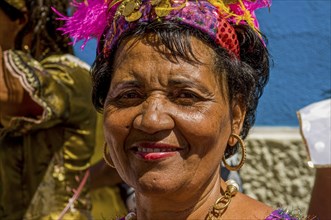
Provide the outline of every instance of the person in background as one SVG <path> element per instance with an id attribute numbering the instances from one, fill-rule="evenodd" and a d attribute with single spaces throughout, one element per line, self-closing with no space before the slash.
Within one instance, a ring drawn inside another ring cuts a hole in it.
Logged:
<path id="1" fill-rule="evenodd" d="M 121 199 L 120 187 L 123 183 L 114 168 L 109 173 L 112 178 L 106 183 L 99 180 L 98 175 L 103 172 L 96 165 L 89 168 L 90 164 L 94 165 L 103 157 L 93 150 L 103 146 L 104 139 L 98 116 L 91 103 L 91 86 L 89 72 L 90 67 L 76 58 L 72 56 L 72 48 L 68 44 L 68 40 L 56 32 L 61 22 L 55 20 L 55 15 L 51 10 L 51 6 L 58 8 L 61 12 L 65 13 L 68 7 L 68 1 L 0 0 L 0 132 L 0 219 L 38 219 L 42 218 L 57 219 L 79 219 L 92 218 L 99 219 L 104 215 L 115 217 L 127 211 Z M 105 203 L 111 206 L 106 211 L 102 208 Z M 88 169 L 92 180 L 88 180 Z"/>
<path id="2" fill-rule="evenodd" d="M 90 219 L 91 202 L 88 192 L 88 170 L 95 143 L 96 112 L 91 104 L 91 86 L 89 72 L 89 66 L 74 57 L 68 40 L 55 32 L 61 23 L 57 21 L 50 7 L 54 6 L 65 14 L 68 6 L 68 0 L 0 0 L 0 219 L 4 220 L 23 219 Z"/>
<path id="3" fill-rule="evenodd" d="M 299 121 L 301 134 L 307 149 L 308 157 L 309 160 L 308 165 L 316 169 L 315 180 L 311 195 L 308 211 L 308 216 L 312 218 L 315 216 L 320 219 L 331 219 L 331 142 L 331 98 L 313 103 L 299 110 L 297 114 Z"/>

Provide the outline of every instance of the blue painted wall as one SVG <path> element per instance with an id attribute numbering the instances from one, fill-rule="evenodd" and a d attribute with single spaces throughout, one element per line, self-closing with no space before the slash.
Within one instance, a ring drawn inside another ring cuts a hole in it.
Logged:
<path id="1" fill-rule="evenodd" d="M 330 0 L 326 0 L 318 1 L 314 0 L 297 1 L 299 0 L 287 1 L 274 0 L 270 13 L 266 10 L 259 10 L 257 15 L 260 20 L 261 29 L 267 36 L 269 40 L 268 46 L 274 62 L 274 66 L 271 70 L 271 78 L 263 96 L 262 96 L 258 110 L 257 125 L 279 125 L 298 126 L 296 115 L 296 111 L 309 104 L 327 98 L 325 92 L 331 89 L 331 84 L 330 29 Z"/>
<path id="2" fill-rule="evenodd" d="M 271 75 L 270 80 L 261 99 L 258 109 L 256 125 L 267 126 L 298 126 L 296 111 L 305 106 L 313 102 L 319 101 L 330 96 L 331 84 L 331 64 L 330 45 L 331 37 L 330 22 L 331 0 L 322 0 L 318 1 L 314 0 L 273 0 L 273 4 L 269 13 L 267 9 L 262 9 L 257 12 L 262 32 L 266 34 L 269 40 L 268 47 L 272 56 L 274 64 L 271 70 Z M 90 64 L 94 61 L 96 42 L 93 41 L 87 44 L 83 53 L 80 49 L 80 44 L 75 45 L 75 50 L 78 56 Z"/>

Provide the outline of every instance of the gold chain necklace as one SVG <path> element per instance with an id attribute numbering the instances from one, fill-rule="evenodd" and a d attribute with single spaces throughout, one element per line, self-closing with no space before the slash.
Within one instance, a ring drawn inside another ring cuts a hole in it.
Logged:
<path id="1" fill-rule="evenodd" d="M 220 219 L 223 214 L 227 209 L 227 208 L 229 205 L 233 196 L 235 196 L 239 189 L 239 185 L 233 180 L 229 179 L 231 180 L 226 181 L 227 187 L 225 192 L 224 195 L 219 197 L 209 211 L 205 219 L 208 220 L 215 220 Z"/>
<path id="2" fill-rule="evenodd" d="M 224 195 L 219 197 L 209 211 L 205 219 L 208 220 L 216 220 L 220 219 L 220 218 L 226 210 L 230 203 L 233 196 L 235 196 L 239 189 L 239 185 L 233 180 L 229 179 L 231 180 L 226 181 L 227 187 L 225 192 Z M 128 213 L 124 220 L 135 220 L 137 219 L 136 212 L 132 212 Z"/>

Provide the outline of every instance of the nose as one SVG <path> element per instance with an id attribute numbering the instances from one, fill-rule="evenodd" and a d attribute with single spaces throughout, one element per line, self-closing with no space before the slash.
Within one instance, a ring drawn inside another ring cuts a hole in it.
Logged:
<path id="1" fill-rule="evenodd" d="M 150 97 L 143 103 L 142 104 L 142 109 L 141 114 L 137 115 L 138 116 L 134 119 L 133 126 L 134 128 L 150 134 L 152 134 L 165 130 L 170 130 L 174 128 L 175 123 L 173 119 L 170 114 L 169 109 L 170 111 L 167 101 L 162 97 Z"/>

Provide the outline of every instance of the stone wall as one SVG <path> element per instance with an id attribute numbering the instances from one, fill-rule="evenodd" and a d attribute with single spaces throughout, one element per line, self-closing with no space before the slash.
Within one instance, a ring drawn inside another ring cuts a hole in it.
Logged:
<path id="1" fill-rule="evenodd" d="M 244 193 L 254 198 L 270 205 L 276 208 L 281 207 L 292 209 L 300 209 L 303 213 L 307 212 L 310 196 L 314 181 L 315 175 L 315 170 L 311 168 L 307 165 L 308 160 L 306 148 L 302 141 L 298 128 L 278 127 L 255 127 L 246 141 L 247 147 L 247 157 L 245 165 L 241 168 L 240 172 L 243 182 L 243 187 Z"/>

